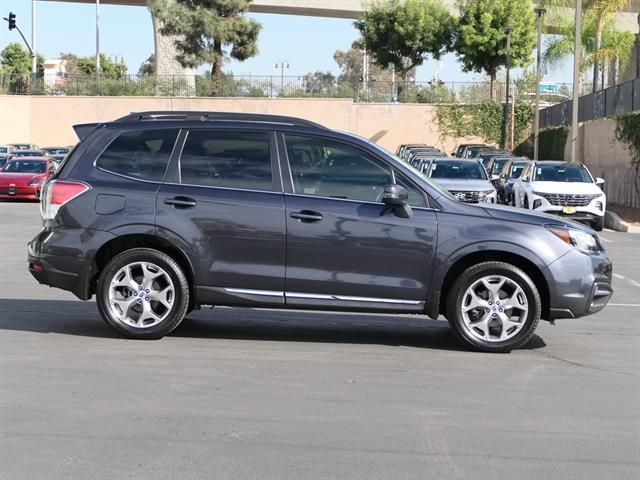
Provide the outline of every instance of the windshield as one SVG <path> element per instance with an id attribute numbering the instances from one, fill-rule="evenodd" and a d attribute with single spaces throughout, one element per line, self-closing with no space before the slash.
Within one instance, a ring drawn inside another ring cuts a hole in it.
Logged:
<path id="1" fill-rule="evenodd" d="M 560 182 L 591 183 L 594 182 L 585 168 L 581 165 L 560 164 L 550 165 L 537 164 L 534 170 L 532 181 L 537 181 Z"/>
<path id="2" fill-rule="evenodd" d="M 34 151 L 23 150 L 19 151 L 14 151 L 12 154 L 13 157 L 18 157 L 37 156 L 42 156 L 42 153 L 38 151 Z"/>
<path id="3" fill-rule="evenodd" d="M 520 177 L 525 168 L 527 164 L 527 162 L 523 163 L 515 163 L 511 165 L 511 170 L 509 176 L 511 178 L 516 179 Z"/>
<path id="4" fill-rule="evenodd" d="M 47 152 L 52 155 L 62 155 L 66 154 L 71 150 L 68 148 L 44 148 L 43 150 Z"/>
<path id="5" fill-rule="evenodd" d="M 426 175 L 422 173 L 410 164 L 404 162 L 395 155 L 391 153 L 379 145 L 369 141 L 369 145 L 370 145 L 384 154 L 392 158 L 396 161 L 402 164 L 415 175 L 430 185 L 430 187 L 437 191 L 441 194 L 455 201 L 460 201 L 455 197 L 447 190 L 435 182 L 431 181 Z M 369 140 L 363 139 L 367 142 Z"/>
<path id="6" fill-rule="evenodd" d="M 502 159 L 496 159 L 493 164 L 491 173 L 495 175 L 499 175 L 503 167 L 508 160 L 509 162 L 509 158 L 506 158 Z"/>
<path id="7" fill-rule="evenodd" d="M 46 169 L 46 162 L 38 160 L 18 160 L 7 163 L 3 169 L 3 172 L 24 173 L 45 173 Z"/>
<path id="8" fill-rule="evenodd" d="M 433 179 L 441 178 L 442 179 L 454 179 L 477 180 L 487 180 L 487 175 L 485 169 L 478 162 L 451 161 L 445 162 L 434 162 L 430 171 L 430 177 Z"/>

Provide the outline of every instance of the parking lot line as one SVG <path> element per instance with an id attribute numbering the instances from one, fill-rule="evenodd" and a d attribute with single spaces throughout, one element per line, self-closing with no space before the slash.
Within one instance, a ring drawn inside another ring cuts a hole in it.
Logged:
<path id="1" fill-rule="evenodd" d="M 607 306 L 620 307 L 640 307 L 640 304 L 632 304 L 614 303 L 608 303 Z"/>
<path id="2" fill-rule="evenodd" d="M 625 276 L 619 274 L 613 273 L 613 275 L 614 277 L 619 279 L 623 280 L 627 277 L 623 277 Z"/>

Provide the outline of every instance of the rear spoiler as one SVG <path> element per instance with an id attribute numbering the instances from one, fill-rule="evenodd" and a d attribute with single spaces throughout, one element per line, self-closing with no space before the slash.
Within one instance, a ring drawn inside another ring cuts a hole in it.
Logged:
<path id="1" fill-rule="evenodd" d="M 102 125 L 101 123 L 90 123 L 86 124 L 82 124 L 74 125 L 73 127 L 80 141 L 81 142 L 85 140 L 95 129 Z"/>

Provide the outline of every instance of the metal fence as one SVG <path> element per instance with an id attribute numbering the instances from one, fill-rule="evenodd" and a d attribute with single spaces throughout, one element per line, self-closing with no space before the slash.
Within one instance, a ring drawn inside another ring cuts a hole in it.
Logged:
<path id="1" fill-rule="evenodd" d="M 33 79 L 28 75 L 2 74 L 0 78 L 0 94 L 31 95 L 96 96 L 168 96 L 298 98 L 347 98 L 359 102 L 381 102 L 452 104 L 457 103 L 479 103 L 491 100 L 490 82 L 446 82 L 390 81 L 350 82 L 328 75 L 282 76 L 241 76 L 225 75 L 220 81 L 210 76 L 181 76 L 175 75 L 155 76 L 124 75 L 116 77 L 97 77 L 87 75 L 43 76 Z M 571 96 L 571 84 L 556 84 L 553 92 L 543 93 L 543 102 L 555 103 Z M 514 81 L 511 87 L 517 101 L 533 103 L 535 96 L 535 86 L 523 86 Z M 505 82 L 495 82 L 495 97 L 498 102 L 505 101 Z"/>
<path id="2" fill-rule="evenodd" d="M 640 110 L 640 79 L 635 79 L 579 98 L 578 113 L 579 122 L 583 122 L 615 116 Z M 566 125 L 570 124 L 572 116 L 572 101 L 567 101 L 542 109 L 540 113 L 540 127 L 545 128 Z"/>

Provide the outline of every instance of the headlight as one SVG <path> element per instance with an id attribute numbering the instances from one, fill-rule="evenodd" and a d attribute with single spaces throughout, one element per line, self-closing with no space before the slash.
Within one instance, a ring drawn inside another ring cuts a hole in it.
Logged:
<path id="1" fill-rule="evenodd" d="M 532 191 L 532 194 L 537 196 L 544 197 L 544 194 L 540 192 Z"/>
<path id="2" fill-rule="evenodd" d="M 40 178 L 38 179 L 37 179 L 30 181 L 28 185 L 31 186 L 38 186 L 42 184 L 44 179 Z"/>
<path id="3" fill-rule="evenodd" d="M 566 243 L 572 246 L 582 253 L 589 254 L 597 253 L 603 250 L 596 236 L 582 231 L 569 228 L 553 226 L 547 226 L 550 232 L 551 232 Z"/>

